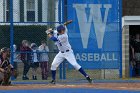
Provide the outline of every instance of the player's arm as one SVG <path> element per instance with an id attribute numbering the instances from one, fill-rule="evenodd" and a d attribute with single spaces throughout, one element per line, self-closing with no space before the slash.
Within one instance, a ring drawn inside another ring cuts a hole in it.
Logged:
<path id="1" fill-rule="evenodd" d="M 52 28 L 51 28 L 46 31 L 46 32 L 48 36 L 50 39 L 51 40 L 56 42 L 57 41 L 59 40 L 51 33 L 53 32 Z"/>
<path id="2" fill-rule="evenodd" d="M 68 32 L 67 25 L 73 22 L 71 21 L 73 20 L 70 20 L 64 23 L 65 29 L 66 34 Z"/>

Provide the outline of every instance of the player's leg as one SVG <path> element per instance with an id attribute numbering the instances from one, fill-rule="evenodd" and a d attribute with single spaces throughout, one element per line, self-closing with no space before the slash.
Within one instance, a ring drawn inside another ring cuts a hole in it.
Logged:
<path id="1" fill-rule="evenodd" d="M 65 58 L 63 57 L 61 53 L 58 53 L 55 57 L 52 63 L 51 68 L 52 75 L 52 79 L 51 83 L 55 84 L 56 71 L 57 67 L 61 64 L 59 63 L 62 63 Z"/>
<path id="2" fill-rule="evenodd" d="M 86 78 L 89 82 L 90 84 L 92 81 L 92 80 L 89 76 L 77 62 L 73 53 L 73 52 L 70 51 L 70 53 L 69 51 L 65 57 L 70 64 L 74 66 L 73 67 L 77 70 L 85 77 L 86 77 Z"/>

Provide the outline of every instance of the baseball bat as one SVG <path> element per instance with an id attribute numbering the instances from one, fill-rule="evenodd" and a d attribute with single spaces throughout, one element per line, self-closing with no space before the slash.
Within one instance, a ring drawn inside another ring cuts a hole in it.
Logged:
<path id="1" fill-rule="evenodd" d="M 55 26 L 54 28 L 50 28 L 45 32 L 47 33 L 52 32 L 53 34 L 53 30 L 57 28 Z M 66 21 L 63 25 L 65 26 L 73 22 L 71 21 L 73 20 L 68 20 L 70 21 Z"/>
<path id="2" fill-rule="evenodd" d="M 73 22 L 71 21 L 73 20 L 68 20 L 70 21 L 66 21 L 64 24 L 65 26 Z"/>

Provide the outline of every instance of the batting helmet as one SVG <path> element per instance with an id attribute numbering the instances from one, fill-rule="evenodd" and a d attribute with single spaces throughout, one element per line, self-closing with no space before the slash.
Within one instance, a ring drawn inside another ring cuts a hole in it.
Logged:
<path id="1" fill-rule="evenodd" d="M 60 25 L 58 26 L 57 27 L 57 32 L 60 33 L 61 33 L 62 30 L 66 30 L 65 29 L 64 25 Z"/>

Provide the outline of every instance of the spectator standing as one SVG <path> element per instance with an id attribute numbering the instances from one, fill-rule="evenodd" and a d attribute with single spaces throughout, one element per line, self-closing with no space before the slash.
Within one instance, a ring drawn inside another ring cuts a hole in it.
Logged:
<path id="1" fill-rule="evenodd" d="M 14 69 L 18 70 L 17 69 L 17 62 L 21 62 L 20 58 L 20 54 L 18 53 L 17 52 L 17 47 L 14 43 L 13 48 L 13 53 L 14 51 L 13 55 L 13 59 L 14 65 L 13 63 Z"/>
<path id="2" fill-rule="evenodd" d="M 22 79 L 25 80 L 29 80 L 29 77 L 28 79 L 27 74 L 30 68 L 30 62 L 32 61 L 32 57 L 31 53 L 32 51 L 29 45 L 29 42 L 27 40 L 23 40 L 22 42 L 22 46 L 20 47 L 21 55 L 21 59 L 24 64 L 23 72 L 23 76 Z"/>
<path id="3" fill-rule="evenodd" d="M 32 60 L 31 64 L 32 70 L 32 78 L 33 80 L 37 80 L 37 69 L 39 66 L 39 62 L 38 57 L 39 59 L 39 54 L 36 52 L 38 52 L 38 48 L 36 44 L 34 43 L 32 43 L 31 45 L 32 53 L 33 51 L 32 56 Z"/>
<path id="4" fill-rule="evenodd" d="M 136 71 L 136 76 L 140 76 L 140 35 L 138 34 L 136 34 L 136 37 L 132 45 L 132 56 L 134 60 L 135 58 L 136 64 L 136 68 L 135 73 Z"/>
<path id="5" fill-rule="evenodd" d="M 40 65 L 42 73 L 42 80 L 47 80 L 49 72 L 49 64 L 48 63 L 49 59 L 48 55 L 49 49 L 45 41 L 41 41 L 41 45 L 39 47 L 39 52 L 43 52 L 44 53 L 40 53 Z"/>

